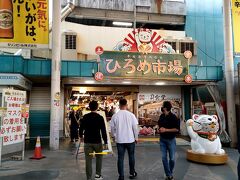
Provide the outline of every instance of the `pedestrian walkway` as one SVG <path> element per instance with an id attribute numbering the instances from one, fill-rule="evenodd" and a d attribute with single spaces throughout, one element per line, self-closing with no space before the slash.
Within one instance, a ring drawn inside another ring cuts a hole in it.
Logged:
<path id="1" fill-rule="evenodd" d="M 60 180 L 85 180 L 85 165 L 84 154 L 79 154 L 77 161 L 73 152 L 76 146 L 68 141 L 64 141 L 66 142 L 61 144 L 61 149 L 57 151 L 50 151 L 45 148 L 43 149 L 43 153 L 47 158 L 40 160 L 32 160 L 28 158 L 33 155 L 33 150 L 27 150 L 26 152 L 24 161 L 4 161 L 0 170 L 0 179 L 3 180 L 53 180 L 53 179 Z M 177 161 L 175 169 L 175 179 L 180 180 L 237 180 L 237 169 L 238 153 L 236 149 L 224 148 L 229 156 L 228 164 L 215 166 L 213 165 L 206 165 L 193 163 L 186 160 L 186 150 L 190 148 L 190 146 L 185 144 L 189 142 L 182 139 L 177 139 L 177 150 L 176 157 Z M 161 155 L 158 144 L 152 143 L 139 143 L 136 148 L 136 169 L 138 173 L 138 180 L 159 180 L 164 179 L 163 168 L 161 160 Z M 118 178 L 117 169 L 117 163 L 116 149 L 114 146 L 114 155 L 110 155 L 104 156 L 102 173 L 104 177 L 104 180 L 115 180 Z M 127 155 L 125 161 L 125 178 L 128 179 L 128 168 Z M 95 169 L 95 164 L 93 164 L 93 169 Z"/>

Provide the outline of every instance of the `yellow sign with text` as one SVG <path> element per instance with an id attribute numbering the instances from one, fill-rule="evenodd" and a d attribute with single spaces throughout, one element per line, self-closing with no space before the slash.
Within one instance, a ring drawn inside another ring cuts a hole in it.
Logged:
<path id="1" fill-rule="evenodd" d="M 48 48 L 49 38 L 49 5 L 48 0 L 0 0 L 0 47 L 17 48 L 23 49 L 26 48 L 30 49 L 43 48 Z"/>
<path id="2" fill-rule="evenodd" d="M 234 49 L 236 54 L 240 54 L 240 27 L 239 29 L 240 25 L 240 0 L 232 0 L 232 14 L 233 28 L 234 44 Z"/>

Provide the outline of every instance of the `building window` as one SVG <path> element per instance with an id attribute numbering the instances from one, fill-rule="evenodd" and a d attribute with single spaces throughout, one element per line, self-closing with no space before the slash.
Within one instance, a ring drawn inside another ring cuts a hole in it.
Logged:
<path id="1" fill-rule="evenodd" d="M 167 40 L 166 43 L 170 44 L 175 51 L 176 51 L 176 42 L 170 41 L 168 42 Z"/>
<path id="2" fill-rule="evenodd" d="M 194 54 L 194 42 L 181 42 L 180 45 L 180 53 L 183 53 L 188 50 L 192 52 L 193 56 Z"/>
<path id="3" fill-rule="evenodd" d="M 66 35 L 65 38 L 65 49 L 76 49 L 76 35 Z"/>

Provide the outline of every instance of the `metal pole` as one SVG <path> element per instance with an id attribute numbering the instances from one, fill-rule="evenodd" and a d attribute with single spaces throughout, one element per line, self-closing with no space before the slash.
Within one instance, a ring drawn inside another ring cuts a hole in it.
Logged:
<path id="1" fill-rule="evenodd" d="M 65 6 L 61 11 L 61 22 L 74 10 L 75 6 L 75 1 L 71 2 L 69 1 L 67 5 L 66 4 L 66 8 Z M 53 32 L 52 31 L 52 22 L 50 22 L 49 25 L 49 33 Z"/>
<path id="2" fill-rule="evenodd" d="M 22 162 L 24 160 L 25 156 L 25 134 L 23 134 L 23 140 L 24 138 L 23 142 L 23 146 L 22 157 Z"/>
<path id="3" fill-rule="evenodd" d="M 136 25 L 136 14 L 137 16 L 136 11 L 137 11 L 136 6 L 136 0 L 134 0 L 134 31 L 135 33 Z"/>
<path id="4" fill-rule="evenodd" d="M 59 133 L 60 113 L 60 81 L 61 53 L 61 34 L 60 30 L 61 16 L 61 1 L 55 0 L 53 2 L 53 18 L 52 39 L 52 55 L 51 86 L 51 109 L 50 130 L 50 149 L 53 150 L 58 150 L 59 148 Z"/>
<path id="5" fill-rule="evenodd" d="M 224 51 L 225 67 L 226 87 L 226 93 L 227 109 L 228 121 L 227 119 L 228 125 L 228 130 L 230 137 L 232 141 L 230 145 L 232 147 L 236 146 L 237 143 L 236 120 L 235 99 L 234 94 L 234 72 L 233 51 L 232 31 L 231 14 L 231 10 L 230 1 L 228 0 L 223 0 L 224 23 Z"/>

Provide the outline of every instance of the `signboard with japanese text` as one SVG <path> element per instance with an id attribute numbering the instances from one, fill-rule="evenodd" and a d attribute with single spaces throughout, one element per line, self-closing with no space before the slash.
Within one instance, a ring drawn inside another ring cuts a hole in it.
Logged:
<path id="1" fill-rule="evenodd" d="M 23 49 L 26 48 L 31 49 L 48 48 L 49 38 L 49 7 L 48 0 L 4 0 L 0 5 L 0 47 L 15 48 Z"/>
<path id="2" fill-rule="evenodd" d="M 179 118 L 181 119 L 182 110 L 181 107 L 181 87 L 177 86 L 171 87 L 173 86 L 162 86 L 158 88 L 159 87 L 153 86 L 139 86 L 138 103 L 138 117 L 140 128 L 139 134 L 142 135 L 155 135 L 158 133 L 157 128 L 159 118 L 162 113 L 161 108 L 163 106 L 163 102 L 166 101 L 170 101 L 173 107 L 171 111 Z"/>
<path id="3" fill-rule="evenodd" d="M 239 22 L 240 16 L 240 1 L 238 0 L 232 0 L 232 16 L 233 28 L 234 44 L 234 50 L 236 54 L 240 54 L 240 27 L 239 29 L 240 25 L 240 20 Z"/>
<path id="4" fill-rule="evenodd" d="M 3 104 L 6 108 L 6 113 L 4 114 L 6 115 L 1 118 L 1 124 L 0 135 L 3 139 L 3 146 L 17 143 L 25 141 L 24 140 L 24 135 L 26 132 L 26 127 L 25 120 L 22 116 L 22 105 L 25 104 L 26 100 L 26 91 L 22 91 L 10 89 L 4 89 L 3 92 Z"/>
<path id="5" fill-rule="evenodd" d="M 119 78 L 126 77 L 124 78 L 155 79 L 180 80 L 184 80 L 185 77 L 188 73 L 189 69 L 189 65 L 188 63 L 189 59 L 185 58 L 183 54 L 169 54 L 151 53 L 145 54 L 137 52 L 123 52 L 109 51 L 105 51 L 100 57 L 101 59 L 99 68 L 101 73 L 102 72 L 105 77 L 114 78 Z"/>

